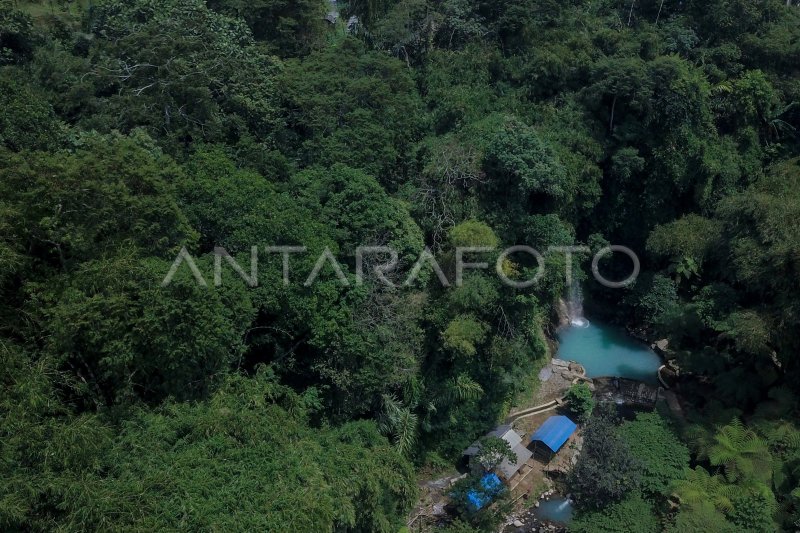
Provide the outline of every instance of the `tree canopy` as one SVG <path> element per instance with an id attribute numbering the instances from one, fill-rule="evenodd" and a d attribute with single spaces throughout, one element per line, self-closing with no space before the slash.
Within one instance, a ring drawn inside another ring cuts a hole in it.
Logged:
<path id="1" fill-rule="evenodd" d="M 575 253 L 572 275 L 584 282 L 585 311 L 666 346 L 685 420 L 673 421 L 661 410 L 619 420 L 594 407 L 589 388 L 573 388 L 568 405 L 584 422 L 585 446 L 567 481 L 579 507 L 574 530 L 766 531 L 795 529 L 800 520 L 800 452 L 797 423 L 800 217 L 800 7 L 787 0 L 640 1 L 466 0 L 166 0 L 0 1 L 0 504 L 0 530 L 161 530 L 399 531 L 416 500 L 417 476 L 457 462 L 466 447 L 506 418 L 516 401 L 531 398 L 558 324 L 568 259 L 549 247 L 625 245 L 639 256 L 641 274 L 633 285 L 611 290 L 587 276 L 590 254 Z M 461 508 L 450 531 L 493 530 L 513 500 L 505 491 L 484 514 Z M 608 279 L 624 279 L 628 262 L 607 259 L 599 266 Z M 452 494 L 462 498 L 481 481 L 473 472 Z"/>

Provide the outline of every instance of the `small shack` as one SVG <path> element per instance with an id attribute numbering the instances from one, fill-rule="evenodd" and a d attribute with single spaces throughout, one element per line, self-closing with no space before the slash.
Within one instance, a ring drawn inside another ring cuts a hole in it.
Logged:
<path id="1" fill-rule="evenodd" d="M 528 461 L 533 455 L 531 451 L 521 443 L 512 448 L 516 458 L 513 462 L 508 460 L 506 457 L 497 468 L 497 469 L 502 477 L 507 481 L 511 479 Z"/>
<path id="2" fill-rule="evenodd" d="M 503 486 L 502 482 L 496 474 L 492 473 L 487 473 L 481 480 L 479 489 L 470 490 L 467 494 L 467 499 L 471 507 L 475 510 L 479 510 L 486 505 L 502 490 Z"/>
<path id="3" fill-rule="evenodd" d="M 570 438 L 577 428 L 577 424 L 565 416 L 558 415 L 551 417 L 542 424 L 531 437 L 530 439 L 534 446 L 533 454 L 542 451 L 548 460 L 559 451 L 566 441 Z"/>
<path id="4" fill-rule="evenodd" d="M 516 461 L 510 461 L 507 459 L 503 459 L 496 469 L 498 474 L 507 481 L 512 478 L 533 455 L 531 451 L 522 443 L 522 437 L 512 429 L 512 425 L 503 425 L 497 427 L 486 435 L 488 437 L 496 437 L 505 441 L 514 453 L 516 457 Z M 470 457 L 477 455 L 480 450 L 480 440 L 474 442 L 471 446 L 464 451 L 463 455 Z"/>

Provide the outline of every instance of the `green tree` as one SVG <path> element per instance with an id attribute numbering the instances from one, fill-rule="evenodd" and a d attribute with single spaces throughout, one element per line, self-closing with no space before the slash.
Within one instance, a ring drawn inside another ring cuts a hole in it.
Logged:
<path id="1" fill-rule="evenodd" d="M 310 55 L 302 61 L 288 61 L 278 81 L 287 128 L 283 133 L 282 145 L 305 165 L 329 166 L 340 163 L 362 170 L 375 177 L 385 186 L 395 186 L 408 172 L 408 161 L 412 143 L 418 139 L 423 125 L 421 100 L 413 88 L 413 79 L 402 63 L 376 52 L 367 52 L 362 44 L 353 39 L 347 39 L 338 45 Z"/>
<path id="2" fill-rule="evenodd" d="M 80 473 L 80 483 L 51 485 L 39 501 L 59 508 L 58 514 L 51 515 L 50 526 L 87 530 L 174 529 L 282 530 L 313 531 L 340 529 L 359 531 L 398 531 L 416 494 L 412 467 L 385 441 L 372 422 L 357 422 L 334 428 L 310 429 L 304 399 L 282 386 L 263 368 L 252 377 L 232 376 L 210 400 L 197 403 L 167 403 L 157 410 L 137 409 L 123 422 L 113 443 L 106 439 L 87 444 L 86 451 L 96 450 L 89 467 L 67 463 L 63 467 L 75 477 Z M 74 437 L 91 437 L 88 427 Z M 270 487 L 270 498 L 264 498 L 264 487 Z"/>
<path id="3" fill-rule="evenodd" d="M 453 227 L 450 231 L 449 235 L 451 247 L 481 247 L 494 248 L 499 244 L 499 240 L 491 228 L 484 223 L 474 220 L 468 220 Z"/>
<path id="4" fill-rule="evenodd" d="M 487 325 L 468 315 L 464 315 L 456 318 L 449 323 L 447 327 L 442 333 L 442 338 L 444 347 L 452 351 L 455 355 L 465 357 L 473 357 L 477 355 L 479 345 L 485 340 L 488 329 Z"/>
<path id="5" fill-rule="evenodd" d="M 325 18 L 329 4 L 321 0 L 259 0 L 255 2 L 238 0 L 212 0 L 207 3 L 211 9 L 243 18 L 251 29 L 256 39 L 266 41 L 270 46 L 271 51 L 282 57 L 306 54 L 322 45 L 325 29 Z"/>
<path id="6" fill-rule="evenodd" d="M 692 214 L 666 225 L 655 228 L 648 239 L 647 245 L 648 251 L 659 255 L 666 256 L 675 262 L 688 257 L 699 264 L 712 253 L 720 238 L 721 229 L 719 221 L 708 219 Z"/>
<path id="7" fill-rule="evenodd" d="M 688 448 L 679 439 L 671 424 L 657 412 L 637 414 L 635 420 L 624 422 L 619 429 L 620 436 L 625 440 L 630 449 L 631 453 L 640 463 L 641 488 L 646 494 L 656 497 L 668 496 L 671 485 L 677 480 L 682 478 L 686 469 L 688 469 L 690 457 Z"/>
<path id="8" fill-rule="evenodd" d="M 139 132 L 131 137 L 86 135 L 81 138 L 81 149 L 51 154 L 40 152 L 23 155 L 0 151 L 0 188 L 4 200 L 17 209 L 20 216 L 13 219 L 13 231 L 17 232 L 18 246 L 43 260 L 45 265 L 68 272 L 83 261 L 110 255 L 132 247 L 146 254 L 159 255 L 176 253 L 183 244 L 191 246 L 196 237 L 176 203 L 172 193 L 172 183 L 181 173 L 181 168 L 152 145 L 152 140 Z"/>
<path id="9" fill-rule="evenodd" d="M 577 464 L 571 469 L 567 482 L 570 491 L 574 496 L 580 509 L 600 509 L 623 500 L 625 496 L 637 490 L 641 483 L 640 469 L 641 465 L 638 459 L 633 456 L 627 442 L 618 435 L 612 420 L 605 413 L 591 419 L 584 428 L 584 445 Z"/>
<path id="10" fill-rule="evenodd" d="M 494 471 L 504 460 L 515 463 L 517 459 L 516 453 L 511 448 L 508 442 L 498 437 L 484 437 L 479 440 L 479 451 L 473 458 L 471 463 L 474 468 L 477 468 L 477 472 L 481 474 Z"/>
<path id="11" fill-rule="evenodd" d="M 557 157 L 552 147 L 538 135 L 534 129 L 518 122 L 510 122 L 495 138 L 487 150 L 486 161 L 487 171 L 492 189 L 498 190 L 508 186 L 514 187 L 522 195 L 540 195 L 557 199 L 565 196 L 572 190 L 566 170 Z"/>
<path id="12" fill-rule="evenodd" d="M 387 245 L 398 253 L 401 262 L 397 269 L 403 273 L 416 262 L 423 248 L 423 236 L 415 221 L 411 218 L 407 204 L 389 195 L 376 179 L 362 171 L 338 164 L 328 169 L 317 168 L 298 173 L 291 179 L 290 189 L 301 205 L 330 223 L 332 227 L 329 231 L 339 246 L 354 257 L 357 247 Z M 394 278 L 400 273 L 394 272 Z"/>
<path id="13" fill-rule="evenodd" d="M 75 405 L 64 400 L 81 388 L 81 381 L 66 373 L 59 372 L 56 362 L 51 357 L 39 356 L 4 338 L 0 342 L 0 461 L 0 474 L 4 480 L 0 487 L 0 527 L 6 530 L 37 529 L 43 530 L 51 527 L 64 516 L 55 510 L 57 505 L 91 483 L 86 479 L 100 472 L 102 459 L 114 436 L 113 428 L 96 414 L 88 412 L 79 413 Z"/>
<path id="14" fill-rule="evenodd" d="M 114 130 L 128 132 L 135 128 L 146 128 L 150 135 L 163 140 L 168 150 L 178 152 L 194 141 L 235 143 L 244 136 L 251 134 L 267 139 L 277 125 L 274 78 L 276 70 L 275 60 L 256 45 L 250 31 L 242 21 L 210 11 L 203 0 L 161 2 L 157 5 L 146 0 L 132 2 L 108 1 L 96 5 L 89 13 L 90 38 L 88 46 L 92 62 L 80 61 L 73 67 L 81 70 L 79 77 L 62 88 L 70 94 L 73 118 L 84 128 L 108 132 Z M 56 92 L 60 92 L 59 81 L 70 74 L 53 65 L 43 65 L 52 75 L 42 80 Z"/>
<path id="15" fill-rule="evenodd" d="M 626 296 L 624 301 L 633 307 L 637 317 L 643 324 L 656 325 L 661 324 L 663 318 L 667 312 L 671 311 L 678 305 L 679 301 L 676 283 L 668 277 L 661 274 L 650 275 L 645 273 L 635 282 L 630 294 Z"/>
<path id="16" fill-rule="evenodd" d="M 644 499 L 640 494 L 634 493 L 617 503 L 613 503 L 600 510 L 589 510 L 580 512 L 569 525 L 569 530 L 577 533 L 590 532 L 617 533 L 654 533 L 662 531 L 661 525 L 652 505 Z"/>
<path id="17" fill-rule="evenodd" d="M 42 150 L 57 147 L 63 136 L 62 128 L 47 100 L 36 90 L 27 83 L 19 78 L 20 72 L 10 68 L 1 68 L 0 73 L 0 139 L 0 144 L 14 150 L 26 149 L 35 150 Z"/>
<path id="18" fill-rule="evenodd" d="M 49 336 L 45 348 L 59 363 L 87 382 L 88 394 L 97 404 L 134 403 L 138 398 L 155 403 L 169 396 L 181 399 L 194 398 L 205 395 L 217 384 L 219 377 L 239 364 L 245 349 L 241 339 L 254 317 L 254 310 L 243 285 L 230 285 L 219 290 L 198 284 L 185 265 L 168 287 L 160 286 L 170 268 L 170 262 L 155 260 L 140 260 L 124 256 L 111 259 L 89 261 L 77 268 L 68 279 L 54 279 L 51 286 L 33 293 L 30 312 L 35 312 L 39 326 Z M 201 264 L 211 283 L 211 263 Z"/>
<path id="19" fill-rule="evenodd" d="M 731 254 L 725 270 L 727 277 L 741 284 L 745 292 L 758 298 L 773 298 L 774 308 L 781 318 L 768 326 L 780 353 L 786 353 L 795 346 L 794 338 L 789 332 L 800 316 L 790 301 L 795 293 L 794 287 L 785 282 L 793 269 L 789 251 L 798 238 L 794 226 L 780 221 L 797 208 L 797 196 L 793 185 L 800 177 L 800 163 L 796 160 L 791 160 L 774 167 L 745 192 L 730 197 L 720 206 L 719 215 L 724 225 L 724 232 L 727 242 L 726 250 Z M 737 329 L 746 345 L 750 324 L 737 321 L 730 324 L 740 323 Z M 791 360 L 787 360 L 786 365 L 792 366 Z M 763 331 L 763 325 L 756 328 Z"/>
<path id="20" fill-rule="evenodd" d="M 30 17 L 16 8 L 15 2 L 11 0 L 1 0 L 0 5 L 0 65 L 19 62 L 29 57 L 34 47 L 34 34 L 33 23 Z"/>
<path id="21" fill-rule="evenodd" d="M 567 407 L 570 411 L 572 415 L 576 417 L 580 422 L 587 422 L 595 406 L 595 402 L 592 391 L 587 384 L 581 382 L 571 386 L 565 397 Z"/>

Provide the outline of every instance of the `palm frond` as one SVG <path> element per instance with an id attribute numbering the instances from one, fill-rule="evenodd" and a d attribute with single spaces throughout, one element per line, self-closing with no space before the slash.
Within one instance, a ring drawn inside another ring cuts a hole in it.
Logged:
<path id="1" fill-rule="evenodd" d="M 466 374 L 462 373 L 450 381 L 449 388 L 449 394 L 452 399 L 456 399 L 461 401 L 474 400 L 482 396 L 484 393 L 483 389 L 479 383 L 478 383 Z"/>

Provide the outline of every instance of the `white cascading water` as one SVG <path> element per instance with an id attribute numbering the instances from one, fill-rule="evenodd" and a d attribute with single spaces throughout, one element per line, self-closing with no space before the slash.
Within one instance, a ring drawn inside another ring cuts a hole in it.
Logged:
<path id="1" fill-rule="evenodd" d="M 573 282 L 569 288 L 569 294 L 567 308 L 571 326 L 579 328 L 585 328 L 589 327 L 590 323 L 583 315 L 583 302 L 582 291 L 579 283 Z"/>

